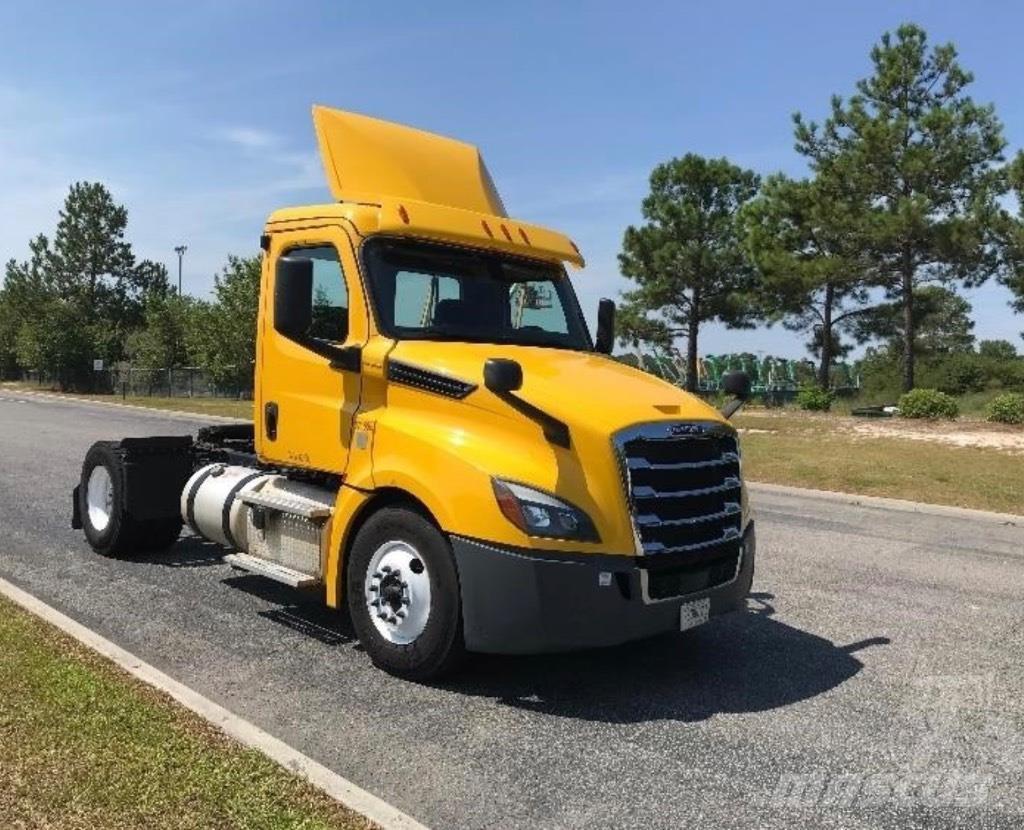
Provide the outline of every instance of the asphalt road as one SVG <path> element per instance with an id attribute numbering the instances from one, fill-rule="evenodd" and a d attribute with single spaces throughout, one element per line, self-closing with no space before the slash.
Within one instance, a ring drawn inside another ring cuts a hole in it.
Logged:
<path id="1" fill-rule="evenodd" d="M 748 613 L 731 615 L 686 634 L 599 652 L 532 658 L 477 657 L 458 678 L 435 688 L 398 681 L 372 668 L 343 617 L 320 607 L 315 598 L 228 568 L 214 547 L 188 536 L 166 555 L 131 561 L 97 557 L 69 525 L 70 494 L 88 444 L 100 438 L 188 432 L 198 421 L 89 404 L 28 398 L 0 391 L 0 575 L 434 828 L 715 827 L 1021 827 L 1024 821 L 1024 527 L 989 518 L 953 517 L 839 503 L 810 496 L 753 492 L 759 535 L 758 568 Z"/>

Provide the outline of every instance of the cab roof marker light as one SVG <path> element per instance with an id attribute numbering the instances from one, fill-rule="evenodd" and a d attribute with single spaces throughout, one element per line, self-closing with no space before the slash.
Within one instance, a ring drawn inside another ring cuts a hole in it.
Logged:
<path id="1" fill-rule="evenodd" d="M 481 220 L 481 224 L 484 230 L 490 238 L 494 239 L 494 234 L 486 220 Z"/>
<path id="2" fill-rule="evenodd" d="M 398 204 L 398 213 L 400 217 L 404 224 L 409 224 L 410 220 L 409 215 L 404 205 Z"/>
<path id="3" fill-rule="evenodd" d="M 530 239 L 527 234 L 523 228 L 518 229 L 519 234 L 523 240 L 527 245 L 531 245 Z"/>
<path id="4" fill-rule="evenodd" d="M 500 225 L 501 230 L 506 238 L 508 242 L 513 242 L 512 236 L 507 227 L 503 224 Z"/>

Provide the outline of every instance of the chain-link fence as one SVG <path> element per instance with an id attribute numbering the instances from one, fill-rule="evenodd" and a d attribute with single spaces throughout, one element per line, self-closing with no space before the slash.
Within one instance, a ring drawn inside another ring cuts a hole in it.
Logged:
<path id="1" fill-rule="evenodd" d="M 216 384 L 208 372 L 198 367 L 181 367 L 161 369 L 148 369 L 126 366 L 92 371 L 88 389 L 77 390 L 101 394 L 119 395 L 125 397 L 209 397 L 239 399 L 252 399 L 252 386 L 226 383 Z M 34 370 L 24 372 L 24 380 L 42 386 L 49 386 L 58 382 L 56 378 Z"/>

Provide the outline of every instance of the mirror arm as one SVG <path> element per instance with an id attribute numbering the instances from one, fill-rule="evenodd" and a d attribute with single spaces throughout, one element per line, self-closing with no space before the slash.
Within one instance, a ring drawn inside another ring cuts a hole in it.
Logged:
<path id="1" fill-rule="evenodd" d="M 720 411 L 723 416 L 728 419 L 732 417 L 746 402 L 746 399 L 742 398 L 735 398 L 725 404 L 724 404 Z"/>
<path id="2" fill-rule="evenodd" d="M 338 346 L 326 341 L 313 337 L 306 336 L 300 339 L 292 340 L 299 345 L 330 361 L 329 365 L 331 369 L 347 371 L 357 373 L 361 372 L 361 347 L 357 345 L 343 346 Z"/>
<path id="3" fill-rule="evenodd" d="M 493 393 L 526 417 L 538 423 L 542 428 L 544 436 L 550 443 L 567 449 L 571 449 L 571 439 L 568 425 L 519 397 L 511 392 L 500 392 L 496 391 Z"/>

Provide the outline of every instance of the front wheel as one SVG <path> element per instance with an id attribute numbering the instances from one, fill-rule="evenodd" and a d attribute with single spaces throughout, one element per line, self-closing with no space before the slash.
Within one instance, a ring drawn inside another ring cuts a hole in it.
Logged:
<path id="1" fill-rule="evenodd" d="M 452 670 L 464 655 L 461 605 L 457 572 L 448 540 L 422 515 L 408 508 L 388 507 L 371 516 L 358 532 L 353 542 L 347 568 L 348 604 L 356 633 L 374 664 L 390 673 L 413 680 L 425 680 L 438 677 Z"/>

